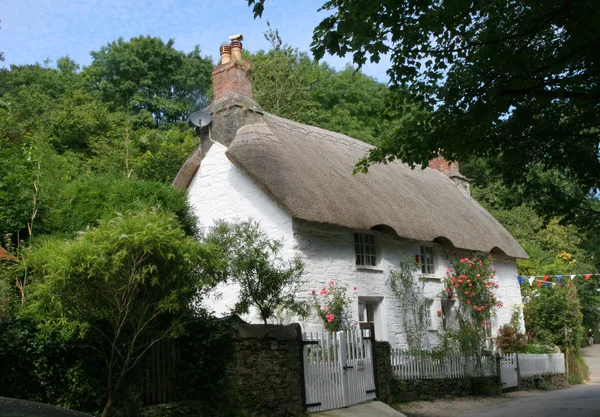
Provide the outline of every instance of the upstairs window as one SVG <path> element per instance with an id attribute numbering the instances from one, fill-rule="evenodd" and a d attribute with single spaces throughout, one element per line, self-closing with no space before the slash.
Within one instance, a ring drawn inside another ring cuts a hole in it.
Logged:
<path id="1" fill-rule="evenodd" d="M 420 246 L 420 256 L 421 272 L 424 274 L 433 274 L 435 269 L 434 266 L 434 261 L 433 248 L 429 246 Z"/>
<path id="2" fill-rule="evenodd" d="M 375 236 L 369 233 L 363 233 L 356 232 L 354 235 L 355 251 L 356 265 L 359 266 L 373 267 L 377 265 L 377 260 Z"/>

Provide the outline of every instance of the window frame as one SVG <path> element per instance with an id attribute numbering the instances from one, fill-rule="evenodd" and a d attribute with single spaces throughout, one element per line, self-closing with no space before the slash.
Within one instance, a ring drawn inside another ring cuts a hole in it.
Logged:
<path id="1" fill-rule="evenodd" d="M 420 261 L 421 273 L 427 276 L 431 276 L 435 274 L 436 268 L 435 256 L 434 247 L 430 245 L 421 245 L 419 253 L 420 253 Z"/>
<path id="2" fill-rule="evenodd" d="M 424 302 L 425 306 L 425 323 L 424 323 L 427 330 L 438 330 L 434 327 L 433 323 L 434 319 L 433 318 L 433 307 L 435 300 L 430 298 L 426 298 Z"/>
<path id="3" fill-rule="evenodd" d="M 361 231 L 354 231 L 353 237 L 354 245 L 355 266 L 359 268 L 376 269 L 379 263 L 379 258 L 377 236 L 373 233 Z M 365 243 L 365 237 L 368 237 L 369 241 Z M 361 263 L 358 262 L 362 259 Z M 367 264 L 367 258 L 369 261 Z"/>

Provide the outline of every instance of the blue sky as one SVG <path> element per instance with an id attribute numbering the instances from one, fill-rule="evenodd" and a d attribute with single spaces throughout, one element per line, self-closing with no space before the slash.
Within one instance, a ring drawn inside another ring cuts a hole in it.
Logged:
<path id="1" fill-rule="evenodd" d="M 2 65 L 40 63 L 49 58 L 54 62 L 59 57 L 68 55 L 82 66 L 89 64 L 91 59 L 89 53 L 120 37 L 127 39 L 140 35 L 149 35 L 175 39 L 175 48 L 188 52 L 198 43 L 203 54 L 210 55 L 216 60 L 219 46 L 230 34 L 241 33 L 245 36 L 244 48 L 254 51 L 270 47 L 263 37 L 268 19 L 272 27 L 278 29 L 283 41 L 304 51 L 308 51 L 312 38 L 313 28 L 326 16 L 325 12 L 316 12 L 325 0 L 268 0 L 262 19 L 255 20 L 246 0 L 212 1 L 200 0 L 0 0 L 0 51 L 4 52 L 6 60 Z M 382 81 L 388 81 L 385 72 L 389 62 L 383 61 L 377 65 L 366 65 L 364 72 Z M 351 57 L 342 58 L 327 56 L 324 60 L 339 69 L 351 61 Z"/>

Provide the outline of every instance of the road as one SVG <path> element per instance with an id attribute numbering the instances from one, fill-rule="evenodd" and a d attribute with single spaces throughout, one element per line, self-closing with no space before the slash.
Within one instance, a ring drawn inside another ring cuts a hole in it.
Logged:
<path id="1" fill-rule="evenodd" d="M 528 417 L 600 417 L 600 344 L 583 349 L 583 355 L 590 370 L 590 383 L 566 389 L 547 392 L 535 396 L 517 399 L 503 404 L 498 407 L 463 415 L 466 417 L 507 417 L 511 416 Z"/>

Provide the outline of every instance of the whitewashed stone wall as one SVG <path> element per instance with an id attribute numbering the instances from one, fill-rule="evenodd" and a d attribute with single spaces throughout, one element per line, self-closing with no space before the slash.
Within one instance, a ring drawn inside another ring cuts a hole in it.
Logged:
<path id="1" fill-rule="evenodd" d="M 435 344 L 442 323 L 436 312 L 442 310 L 441 301 L 445 271 L 455 259 L 473 254 L 465 252 L 456 253 L 429 242 L 419 242 L 396 238 L 376 231 L 379 264 L 373 268 L 360 268 L 355 265 L 354 242 L 354 230 L 336 226 L 319 224 L 294 219 L 276 204 L 240 170 L 227 159 L 224 146 L 215 143 L 203 160 L 200 168 L 188 190 L 189 200 L 203 227 L 209 227 L 216 219 L 237 220 L 254 219 L 260 222 L 262 228 L 273 238 L 282 240 L 284 245 L 282 254 L 286 259 L 300 253 L 305 265 L 305 284 L 301 296 L 309 300 L 311 289 L 319 290 L 332 280 L 348 287 L 348 294 L 353 295 L 352 311 L 354 319 L 358 320 L 358 300 L 362 297 L 380 301 L 376 316 L 376 339 L 387 340 L 394 346 L 406 346 L 406 338 L 402 324 L 402 312 L 387 283 L 390 268 L 397 267 L 401 259 L 412 258 L 419 254 L 422 243 L 434 247 L 435 273 L 422 279 L 426 298 L 434 300 L 432 307 L 432 330 L 427 332 L 430 343 Z M 513 306 L 521 302 L 515 259 L 495 255 L 500 298 L 504 304 L 494 321 L 494 335 L 498 327 L 510 320 Z M 226 314 L 234 304 L 237 296 L 237 289 L 231 285 L 218 287 L 217 293 L 205 303 L 219 315 Z M 305 331 L 315 331 L 323 329 L 317 318 L 313 317 L 301 323 Z M 295 317 L 289 316 L 280 319 L 284 322 L 297 321 Z M 258 322 L 257 316 L 244 318 L 252 322 Z"/>

